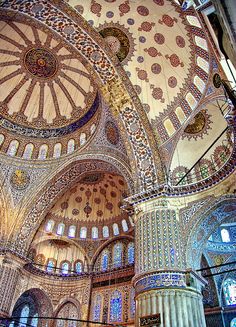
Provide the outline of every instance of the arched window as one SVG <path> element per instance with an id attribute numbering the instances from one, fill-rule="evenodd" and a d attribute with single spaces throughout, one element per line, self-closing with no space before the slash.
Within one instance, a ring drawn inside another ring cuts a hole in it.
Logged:
<path id="1" fill-rule="evenodd" d="M 122 293 L 117 290 L 112 293 L 110 301 L 110 322 L 118 322 L 122 321 Z"/>
<path id="2" fill-rule="evenodd" d="M 76 273 L 80 274 L 81 272 L 82 274 L 82 262 L 81 261 L 77 261 L 75 264 L 75 269 Z"/>
<path id="3" fill-rule="evenodd" d="M 92 237 L 93 239 L 97 239 L 98 237 L 98 228 L 96 227 L 92 227 Z"/>
<path id="4" fill-rule="evenodd" d="M 236 303 L 236 280 L 230 279 L 232 278 L 227 278 L 229 279 L 226 279 L 223 286 L 224 294 L 227 306 L 228 305 L 235 305 Z"/>
<path id="5" fill-rule="evenodd" d="M 93 320 L 96 321 L 101 321 L 101 309 L 102 299 L 101 295 L 97 295 L 94 302 L 93 315 Z"/>
<path id="6" fill-rule="evenodd" d="M 87 228 L 85 227 L 81 227 L 80 234 L 80 238 L 85 239 L 87 236 Z"/>
<path id="7" fill-rule="evenodd" d="M 221 234 L 222 242 L 230 242 L 230 238 L 229 231 L 228 230 L 224 228 L 225 229 L 221 229 Z"/>
<path id="8" fill-rule="evenodd" d="M 7 152 L 8 155 L 11 156 L 15 156 L 17 152 L 18 146 L 19 148 L 19 142 L 16 140 L 12 140 L 9 145 Z"/>
<path id="9" fill-rule="evenodd" d="M 57 234 L 59 235 L 63 235 L 65 227 L 65 224 L 64 223 L 60 223 L 57 228 Z"/>
<path id="10" fill-rule="evenodd" d="M 54 221 L 53 220 L 49 220 L 46 225 L 45 230 L 47 232 L 52 232 L 54 225 Z"/>
<path id="11" fill-rule="evenodd" d="M 31 143 L 30 143 L 26 145 L 24 150 L 23 157 L 25 159 L 31 159 L 33 153 L 34 147 L 35 146 Z"/>
<path id="12" fill-rule="evenodd" d="M 69 154 L 73 152 L 74 152 L 75 146 L 75 140 L 74 139 L 70 139 L 68 142 L 67 147 L 67 153 Z"/>
<path id="13" fill-rule="evenodd" d="M 51 272 L 50 273 L 54 271 L 56 264 L 55 259 L 48 259 L 47 267 L 46 268 L 47 272 Z"/>
<path id="14" fill-rule="evenodd" d="M 92 124 L 90 128 L 90 131 L 91 135 L 95 132 L 96 128 L 96 125 L 94 124 Z"/>
<path id="15" fill-rule="evenodd" d="M 42 144 L 44 145 L 41 145 L 39 150 L 38 159 L 43 160 L 47 158 L 48 150 L 48 145 L 46 144 Z"/>
<path id="16" fill-rule="evenodd" d="M 69 273 L 69 263 L 67 262 L 63 262 L 61 265 L 61 273 L 65 275 Z"/>
<path id="17" fill-rule="evenodd" d="M 62 146 L 61 143 L 56 143 L 54 147 L 53 158 L 59 158 L 61 155 Z"/>
<path id="18" fill-rule="evenodd" d="M 119 234 L 119 228 L 117 223 L 114 223 L 113 226 L 113 232 L 114 236 L 120 235 Z"/>
<path id="19" fill-rule="evenodd" d="M 128 246 L 128 264 L 133 264 L 134 262 L 134 243 L 132 242 L 133 243 L 129 243 Z"/>
<path id="20" fill-rule="evenodd" d="M 23 327 L 26 326 L 29 314 L 29 307 L 28 305 L 24 305 L 21 311 L 19 325 L 19 327 Z"/>
<path id="21" fill-rule="evenodd" d="M 80 136 L 80 146 L 83 146 L 86 142 L 86 134 L 85 133 L 81 133 Z"/>
<path id="22" fill-rule="evenodd" d="M 103 236 L 104 238 L 109 237 L 109 230 L 108 226 L 103 226 Z"/>
<path id="23" fill-rule="evenodd" d="M 73 225 L 69 227 L 68 234 L 69 237 L 74 238 L 76 233 L 76 226 Z"/>
<path id="24" fill-rule="evenodd" d="M 101 270 L 104 271 L 108 269 L 109 259 L 109 254 L 108 250 L 104 250 L 102 253 L 101 258 Z"/>
<path id="25" fill-rule="evenodd" d="M 120 243 L 116 243 L 113 248 L 113 266 L 116 268 L 121 266 L 122 264 L 122 244 Z"/>
<path id="26" fill-rule="evenodd" d="M 231 320 L 230 327 L 236 327 L 236 318 L 234 318 Z"/>
<path id="27" fill-rule="evenodd" d="M 36 313 L 33 317 L 30 325 L 33 327 L 37 327 L 38 323 L 38 313 Z"/>
<path id="28" fill-rule="evenodd" d="M 128 231 L 128 227 L 127 223 L 125 219 L 123 219 L 122 222 L 122 227 L 124 232 L 127 232 Z"/>

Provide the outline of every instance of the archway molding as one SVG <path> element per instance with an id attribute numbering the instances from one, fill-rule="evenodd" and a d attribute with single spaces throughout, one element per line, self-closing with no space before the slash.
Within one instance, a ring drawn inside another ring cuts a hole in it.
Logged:
<path id="1" fill-rule="evenodd" d="M 79 160 L 66 165 L 55 173 L 50 181 L 46 181 L 43 188 L 36 194 L 31 196 L 32 199 L 30 209 L 25 216 L 25 218 L 18 222 L 18 227 L 15 229 L 20 231 L 15 235 L 12 242 L 12 250 L 22 255 L 26 255 L 35 234 L 43 220 L 46 214 L 63 194 L 72 187 L 84 176 L 88 173 L 97 172 L 106 172 L 118 174 L 124 177 L 128 186 L 129 192 L 133 192 L 133 184 L 131 174 L 125 166 L 115 161 L 109 162 L 94 159 L 92 160 Z"/>

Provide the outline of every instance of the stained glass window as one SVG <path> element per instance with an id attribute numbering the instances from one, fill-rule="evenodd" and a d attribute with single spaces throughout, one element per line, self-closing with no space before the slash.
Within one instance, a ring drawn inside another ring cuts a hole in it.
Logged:
<path id="1" fill-rule="evenodd" d="M 73 225 L 69 227 L 68 234 L 69 237 L 74 238 L 76 233 L 76 226 Z"/>
<path id="2" fill-rule="evenodd" d="M 102 298 L 101 295 L 97 295 L 94 302 L 93 316 L 93 320 L 96 321 L 100 321 L 101 311 Z"/>
<path id="3" fill-rule="evenodd" d="M 135 290 L 132 286 L 130 293 L 130 315 L 131 319 L 134 318 L 135 312 Z"/>
<path id="4" fill-rule="evenodd" d="M 230 238 L 229 231 L 228 230 L 224 228 L 225 229 L 221 229 L 221 237 L 223 242 L 230 242 Z"/>
<path id="5" fill-rule="evenodd" d="M 104 250 L 101 256 L 101 267 L 102 271 L 104 271 L 108 269 L 109 257 L 109 252 L 106 250 Z"/>
<path id="6" fill-rule="evenodd" d="M 74 139 L 70 139 L 68 142 L 67 147 L 67 152 L 68 154 L 73 152 L 75 148 L 75 140 Z"/>
<path id="7" fill-rule="evenodd" d="M 236 303 L 236 280 L 234 280 L 230 278 L 226 279 L 228 280 L 225 280 L 223 288 L 224 292 L 224 294 L 227 306 L 228 305 L 235 305 Z"/>
<path id="8" fill-rule="evenodd" d="M 133 264 L 134 262 L 134 243 L 129 243 L 128 248 L 128 264 Z"/>
<path id="9" fill-rule="evenodd" d="M 80 234 L 80 238 L 85 239 L 87 236 L 87 228 L 85 227 L 81 227 Z"/>
<path id="10" fill-rule="evenodd" d="M 38 323 L 38 314 L 36 313 L 33 317 L 30 325 L 33 327 L 37 327 Z"/>
<path id="11" fill-rule="evenodd" d="M 64 262 L 63 264 L 62 262 L 61 269 L 61 273 L 64 274 L 68 274 L 69 272 L 69 266 L 68 262 Z"/>
<path id="12" fill-rule="evenodd" d="M 108 226 L 103 226 L 103 237 L 109 237 L 109 230 Z"/>
<path id="13" fill-rule="evenodd" d="M 54 225 L 54 221 L 53 220 L 49 220 L 46 225 L 45 231 L 48 232 L 52 232 Z"/>
<path id="14" fill-rule="evenodd" d="M 94 124 L 92 124 L 90 128 L 91 135 L 92 134 L 94 133 L 96 129 L 96 125 Z"/>
<path id="15" fill-rule="evenodd" d="M 19 323 L 19 327 L 24 327 L 26 326 L 29 314 L 29 307 L 28 305 L 24 305 L 21 311 L 20 319 Z"/>
<path id="16" fill-rule="evenodd" d="M 27 144 L 24 150 L 23 157 L 25 159 L 31 159 L 33 153 L 34 147 L 35 146 L 31 143 Z"/>
<path id="17" fill-rule="evenodd" d="M 64 223 L 60 223 L 57 228 L 57 234 L 59 235 L 63 235 L 65 226 Z"/>
<path id="18" fill-rule="evenodd" d="M 61 155 L 62 146 L 61 143 L 57 143 L 57 145 L 56 143 L 54 147 L 53 158 L 59 158 Z"/>
<path id="19" fill-rule="evenodd" d="M 110 301 L 110 322 L 118 322 L 122 321 L 122 295 L 120 291 L 117 290 L 112 293 Z"/>
<path id="20" fill-rule="evenodd" d="M 45 144 L 41 145 L 41 146 L 39 150 L 38 159 L 43 160 L 47 158 L 48 149 L 48 145 Z"/>
<path id="21" fill-rule="evenodd" d="M 113 248 L 113 264 L 115 268 L 120 267 L 122 264 L 122 244 L 120 243 L 116 243 Z"/>
<path id="22" fill-rule="evenodd" d="M 128 227 L 127 223 L 125 219 L 123 219 L 122 222 L 122 227 L 124 232 L 127 232 L 128 231 Z"/>
<path id="23" fill-rule="evenodd" d="M 9 145 L 7 152 L 8 155 L 11 156 L 15 156 L 17 152 L 18 146 L 19 148 L 19 142 L 16 140 L 12 140 Z"/>
<path id="24" fill-rule="evenodd" d="M 83 146 L 86 142 L 86 134 L 85 133 L 81 133 L 80 136 L 80 146 Z"/>
<path id="25" fill-rule="evenodd" d="M 77 261 L 75 265 L 76 274 L 77 273 L 82 273 L 82 263 L 79 261 Z"/>
<path id="26" fill-rule="evenodd" d="M 92 227 L 92 237 L 93 239 L 97 239 L 98 237 L 98 228 L 96 227 Z"/>
<path id="27" fill-rule="evenodd" d="M 230 327 L 236 327 L 236 318 L 233 318 L 230 324 Z"/>
<path id="28" fill-rule="evenodd" d="M 113 230 L 114 236 L 120 235 L 119 234 L 119 228 L 117 223 L 114 223 L 113 226 Z"/>
<path id="29" fill-rule="evenodd" d="M 49 259 L 48 261 L 47 268 L 47 272 L 53 272 L 53 271 L 55 267 L 55 261 L 53 259 Z"/>

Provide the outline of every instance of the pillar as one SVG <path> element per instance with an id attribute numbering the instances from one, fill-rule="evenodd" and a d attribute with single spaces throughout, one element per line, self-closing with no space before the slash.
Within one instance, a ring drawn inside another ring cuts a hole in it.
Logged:
<path id="1" fill-rule="evenodd" d="M 0 255 L 0 316 L 2 317 L 6 317 L 10 316 L 10 311 L 15 292 L 16 287 L 20 273 L 20 268 L 23 264 L 23 261 L 19 258 L 16 257 L 11 254 L 2 254 L 4 255 Z"/>
<path id="2" fill-rule="evenodd" d="M 136 251 L 135 256 L 135 275 L 133 282 L 135 288 L 136 300 L 136 318 L 135 326 L 141 326 L 140 318 L 144 318 L 151 319 L 160 315 L 160 322 L 152 325 L 162 327 L 206 327 L 202 300 L 201 289 L 205 282 L 203 278 L 195 272 L 186 269 L 185 260 L 185 255 L 186 251 L 183 247 L 181 239 L 181 231 L 179 230 L 178 211 L 175 207 L 171 206 L 169 202 L 166 198 L 158 198 L 136 206 L 135 229 L 135 247 Z"/>

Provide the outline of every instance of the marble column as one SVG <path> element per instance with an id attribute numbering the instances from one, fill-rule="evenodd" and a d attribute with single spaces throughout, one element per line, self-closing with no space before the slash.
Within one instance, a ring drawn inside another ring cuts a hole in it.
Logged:
<path id="1" fill-rule="evenodd" d="M 22 267 L 23 263 L 21 259 L 16 257 L 11 254 L 3 254 L 5 255 L 0 255 L 0 316 L 4 317 L 8 317 L 10 315 L 10 311 L 13 299 L 20 272 L 20 267 Z"/>
<path id="2" fill-rule="evenodd" d="M 201 289 L 205 282 L 200 275 L 190 270 L 186 270 L 185 261 L 185 249 L 183 249 L 181 238 L 181 232 L 179 228 L 179 221 L 178 212 L 175 208 L 171 206 L 166 198 L 160 198 L 155 200 L 149 200 L 148 203 L 142 203 L 136 211 L 135 224 L 135 252 L 135 276 L 133 280 L 136 294 L 136 322 L 135 326 L 140 326 L 140 318 L 155 316 L 160 315 L 160 322 L 153 326 L 168 327 L 206 327 L 203 307 Z"/>

